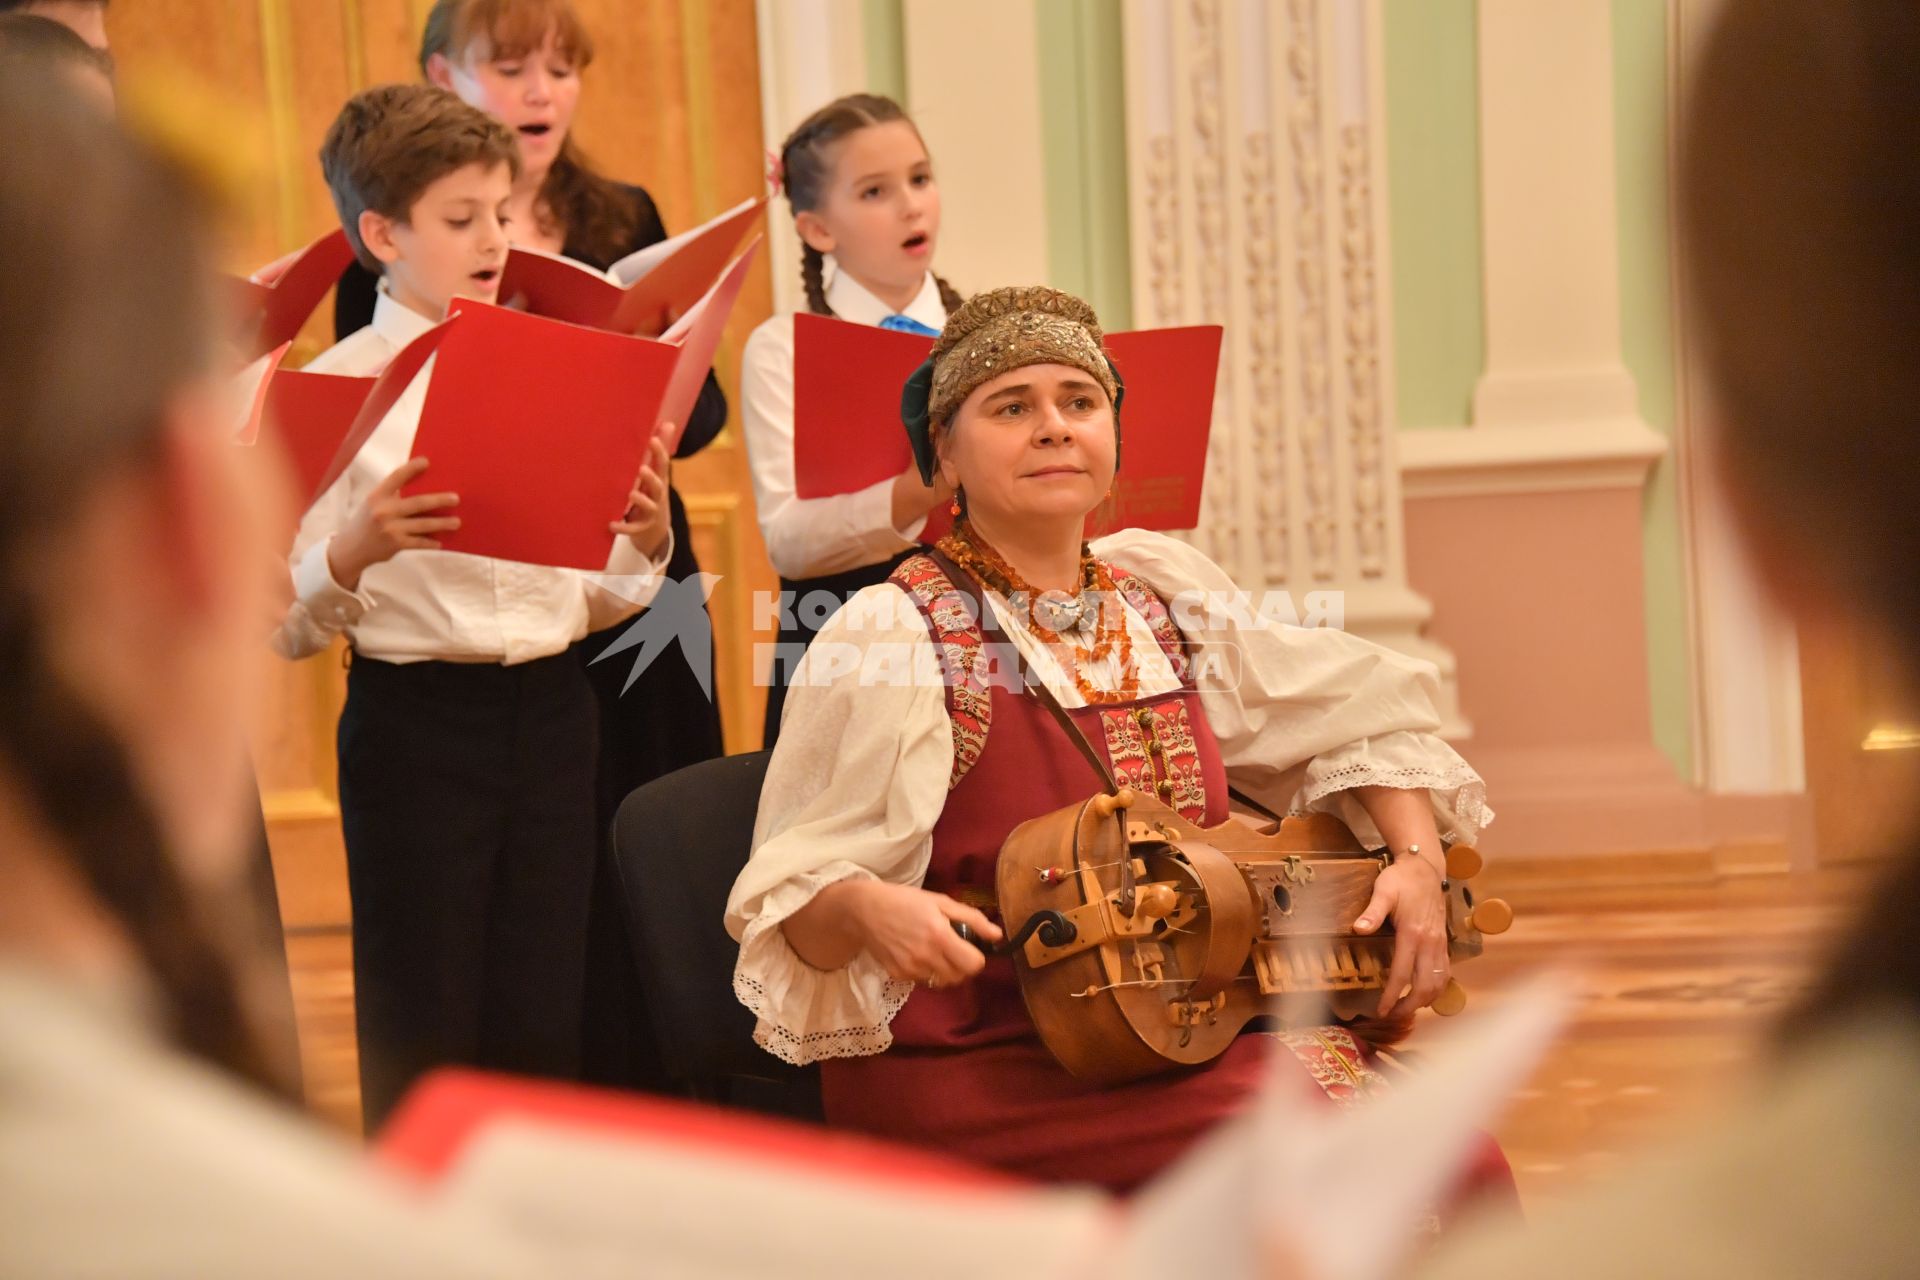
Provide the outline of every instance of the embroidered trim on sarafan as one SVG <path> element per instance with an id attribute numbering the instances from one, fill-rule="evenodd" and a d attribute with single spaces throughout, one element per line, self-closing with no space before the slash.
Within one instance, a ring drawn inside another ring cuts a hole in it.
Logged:
<path id="1" fill-rule="evenodd" d="M 953 761 L 948 790 L 953 789 L 980 758 L 991 726 L 992 706 L 982 629 L 967 603 L 938 564 L 929 555 L 917 554 L 900 563 L 888 580 L 906 593 L 926 620 L 943 673 L 953 745 Z M 1117 589 L 1130 606 L 1143 617 L 1182 685 L 1189 679 L 1186 646 L 1164 602 L 1142 579 L 1109 566 Z M 1184 795 L 1189 786 L 1199 794 L 1200 812 L 1204 812 L 1204 783 L 1195 751 L 1191 784 L 1176 776 L 1174 786 Z M 1179 718 L 1189 744 L 1193 735 L 1181 706 Z M 1175 804 L 1184 814 L 1187 806 Z"/>
<path id="2" fill-rule="evenodd" d="M 942 668 L 953 746 L 953 761 L 948 789 L 952 790 L 979 759 L 991 724 L 991 697 L 982 663 L 983 636 L 981 627 L 944 572 L 930 556 L 919 554 L 908 558 L 898 566 L 888 581 L 905 591 L 926 620 Z"/>
<path id="3" fill-rule="evenodd" d="M 1178 696 L 1120 707 L 1101 707 L 1098 712 L 1116 781 L 1122 786 L 1157 797 L 1195 824 L 1204 823 L 1208 806 L 1205 776 L 1185 700 Z"/>
<path id="4" fill-rule="evenodd" d="M 1338 1105 L 1349 1106 L 1390 1088 L 1389 1081 L 1371 1064 L 1363 1047 L 1350 1030 L 1335 1025 L 1275 1033 L 1274 1037 L 1292 1052 L 1330 1099 Z"/>

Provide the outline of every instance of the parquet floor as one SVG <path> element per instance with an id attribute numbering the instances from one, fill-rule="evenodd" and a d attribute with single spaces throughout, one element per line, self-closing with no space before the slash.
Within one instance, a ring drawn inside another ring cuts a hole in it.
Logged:
<path id="1" fill-rule="evenodd" d="M 1462 982 L 1496 1000 L 1498 984 L 1545 966 L 1565 967 L 1575 974 L 1584 998 L 1577 1021 L 1496 1130 L 1515 1169 L 1524 1199 L 1534 1204 L 1603 1173 L 1639 1147 L 1706 1118 L 1765 1063 L 1771 1020 L 1803 991 L 1826 943 L 1842 928 L 1866 878 L 1859 872 L 1826 872 L 1813 875 L 1737 877 L 1706 886 L 1509 894 L 1518 914 L 1510 933 L 1489 941 L 1485 956 L 1462 969 Z"/>
<path id="2" fill-rule="evenodd" d="M 1833 871 L 1814 874 L 1733 877 L 1708 885 L 1613 889 L 1531 889 L 1506 893 L 1519 915 L 1510 933 L 1490 940 L 1486 955 L 1460 972 L 1474 1002 L 1497 1000 L 1500 984 L 1546 964 L 1572 968 L 1586 996 L 1577 1022 L 1497 1129 L 1529 1202 L 1536 1203 L 1602 1173 L 1640 1145 L 1702 1118 L 1763 1060 L 1769 1020 L 1802 989 L 1822 946 L 1841 925 L 1865 878 L 1860 873 Z M 293 937 L 290 948 L 309 1093 L 317 1110 L 347 1128 L 357 1126 L 349 943 L 337 933 Z"/>

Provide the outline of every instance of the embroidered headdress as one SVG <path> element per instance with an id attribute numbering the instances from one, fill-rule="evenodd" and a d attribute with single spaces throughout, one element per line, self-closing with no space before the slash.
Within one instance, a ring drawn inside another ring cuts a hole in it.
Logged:
<path id="1" fill-rule="evenodd" d="M 1002 288 L 973 297 L 951 315 L 928 360 L 911 376 L 902 393 L 902 416 L 923 481 L 931 483 L 935 467 L 932 427 L 945 424 L 974 390 L 1007 371 L 1037 364 L 1062 364 L 1083 370 L 1107 392 L 1117 419 L 1125 385 L 1106 354 L 1103 332 L 1092 306 L 1075 296 L 1043 286 Z"/>

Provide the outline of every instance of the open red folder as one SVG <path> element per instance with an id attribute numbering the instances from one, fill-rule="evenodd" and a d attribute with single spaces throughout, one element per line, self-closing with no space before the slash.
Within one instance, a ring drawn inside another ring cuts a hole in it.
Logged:
<path id="1" fill-rule="evenodd" d="M 517 247 L 509 253 L 498 296 L 504 304 L 522 306 L 534 315 L 627 334 L 657 334 L 706 292 L 742 245 L 766 205 L 766 198 L 747 201 L 697 229 L 635 253 L 605 273 L 563 256 Z"/>
<path id="2" fill-rule="evenodd" d="M 442 537 L 446 549 L 498 558 L 588 569 L 603 568 L 613 546 L 606 522 L 616 518 L 656 434 L 672 452 L 695 402 L 757 249 L 757 240 L 661 340 L 639 339 L 564 323 L 461 298 L 446 321 L 416 339 L 376 378 L 277 369 L 271 355 L 241 373 L 235 393 L 253 409 L 234 436 L 247 445 L 265 422 L 291 457 L 302 512 L 334 482 L 432 356 L 436 356 L 412 454 L 432 458 L 432 469 L 412 491 L 460 493 L 463 528 Z"/>
<path id="3" fill-rule="evenodd" d="M 585 570 L 602 569 L 613 548 L 607 523 L 620 517 L 653 437 L 658 435 L 671 453 L 691 412 L 757 248 L 756 240 L 662 340 L 637 338 L 462 299 L 453 305 L 462 324 L 437 355 L 412 455 L 429 457 L 432 467 L 408 491 L 459 493 L 461 527 L 439 538 L 445 551 Z"/>
<path id="4" fill-rule="evenodd" d="M 240 316 L 238 341 L 244 358 L 251 360 L 293 340 L 354 257 L 353 251 L 343 231 L 336 230 L 322 236 L 303 249 L 262 268 L 248 279 L 229 278 Z"/>
<path id="5" fill-rule="evenodd" d="M 795 466 L 797 495 L 804 500 L 850 493 L 899 474 L 913 462 L 899 413 L 902 385 L 929 353 L 934 339 L 808 314 L 797 314 L 795 324 Z M 1107 334 L 1107 346 L 1127 386 L 1121 415 L 1123 450 L 1110 517 L 1104 511 L 1089 519 L 1090 535 L 1126 526 L 1169 531 L 1197 526 L 1222 334 L 1218 325 Z M 945 519 L 930 520 L 923 537 L 932 540 L 946 529 Z"/>
<path id="6" fill-rule="evenodd" d="M 607 522 L 620 518 L 644 459 L 681 351 L 669 345 L 563 323 L 464 299 L 455 301 L 456 334 L 442 347 L 434 366 L 411 455 L 431 459 L 430 468 L 406 492 L 457 492 L 461 528 L 438 536 L 445 551 L 586 570 L 604 569 L 614 543 Z"/>
<path id="7" fill-rule="evenodd" d="M 376 377 L 315 373 L 269 367 L 257 400 L 259 421 L 241 432 L 240 443 L 250 443 L 262 428 L 273 433 L 287 454 L 294 472 L 297 508 L 303 513 L 335 482 L 416 375 L 445 340 L 452 326 L 445 322 L 416 338 Z"/>
<path id="8" fill-rule="evenodd" d="M 270 384 L 291 343 L 285 343 L 254 360 L 235 376 L 232 391 L 237 425 L 234 432 L 234 442 L 244 446 L 255 445 L 263 419 Z"/>

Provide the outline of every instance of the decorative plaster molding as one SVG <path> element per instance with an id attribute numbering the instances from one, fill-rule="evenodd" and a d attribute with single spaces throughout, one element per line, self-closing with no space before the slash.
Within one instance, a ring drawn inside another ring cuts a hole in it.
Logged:
<path id="1" fill-rule="evenodd" d="M 1407 586 L 1390 388 L 1391 367 L 1379 4 L 1369 0 L 1136 0 L 1124 6 L 1131 226 L 1136 316 L 1151 325 L 1222 324 L 1225 332 L 1200 528 L 1187 535 L 1246 587 L 1336 588 L 1345 592 L 1350 630 L 1433 663 L 1443 672 L 1442 715 L 1449 733 L 1465 734 L 1453 691 L 1451 654 L 1422 634 L 1431 607 Z"/>

